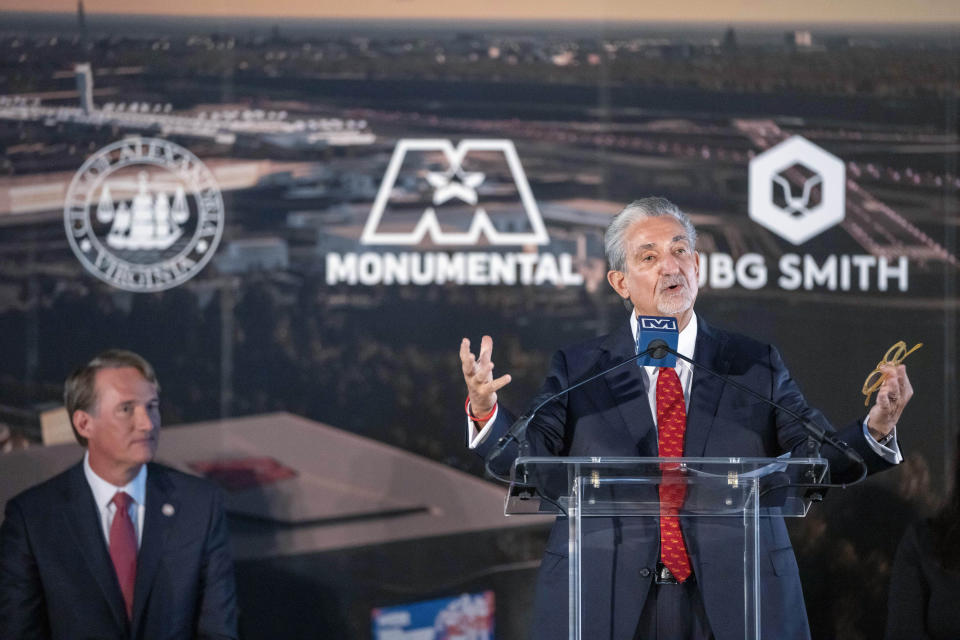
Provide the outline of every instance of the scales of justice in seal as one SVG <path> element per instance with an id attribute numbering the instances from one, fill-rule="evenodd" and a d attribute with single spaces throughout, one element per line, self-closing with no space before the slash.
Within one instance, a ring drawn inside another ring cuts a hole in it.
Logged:
<path id="1" fill-rule="evenodd" d="M 109 184 L 105 184 L 101 192 L 96 213 L 97 221 L 104 224 L 112 224 L 106 238 L 107 245 L 114 249 L 139 250 L 166 250 L 184 233 L 181 227 L 189 218 L 189 210 L 184 189 L 180 184 L 176 186 L 172 200 L 166 191 L 160 190 L 155 195 L 150 193 L 147 171 L 140 171 L 137 180 L 137 193 L 130 202 L 123 201 L 115 208 Z M 114 188 L 130 188 L 130 183 L 114 182 Z"/>

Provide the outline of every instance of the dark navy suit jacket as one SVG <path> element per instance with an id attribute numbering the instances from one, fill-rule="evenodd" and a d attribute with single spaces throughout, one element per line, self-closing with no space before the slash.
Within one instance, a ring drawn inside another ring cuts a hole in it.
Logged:
<path id="1" fill-rule="evenodd" d="M 582 456 L 657 456 L 657 434 L 641 370 L 632 364 L 620 368 L 543 407 L 527 429 L 531 455 Z M 584 519 L 582 539 L 588 561 L 583 564 L 584 628 L 589 639 L 632 640 L 652 579 L 652 571 L 659 557 L 659 525 L 654 517 Z M 796 421 L 728 384 L 695 369 L 691 388 L 684 448 L 684 456 L 733 457 L 773 457 L 790 451 L 806 457 L 806 433 Z M 743 524 L 735 518 L 702 518 L 683 522 L 684 537 L 713 632 L 718 640 L 743 639 Z M 712 327 L 699 315 L 694 360 L 756 391 L 826 429 L 833 430 L 821 413 L 809 407 L 774 346 Z M 807 640 L 809 632 L 796 559 L 782 517 L 761 519 L 761 630 L 764 638 Z M 559 517 L 550 535 L 538 578 L 532 638 L 549 640 L 567 636 L 568 551 L 567 521 Z M 628 322 L 613 333 L 555 353 L 541 391 L 549 395 L 634 355 L 636 345 Z M 861 418 L 838 433 L 865 458 L 871 472 L 890 466 L 864 441 Z M 820 453 L 829 459 L 833 480 L 855 479 L 861 469 L 825 446 Z M 514 420 L 502 407 L 491 432 L 477 451 L 484 456 Z M 515 449 L 497 458 L 502 473 L 516 454 Z"/>
<path id="2" fill-rule="evenodd" d="M 220 492 L 209 483 L 154 463 L 148 466 L 145 512 L 135 588 L 132 622 L 127 620 L 122 594 L 113 567 L 94 500 L 81 463 L 57 476 L 9 500 L 0 532 L 0 636 L 5 640 L 36 639 L 81 640 L 146 640 L 237 637 L 236 598 L 232 559 Z"/>

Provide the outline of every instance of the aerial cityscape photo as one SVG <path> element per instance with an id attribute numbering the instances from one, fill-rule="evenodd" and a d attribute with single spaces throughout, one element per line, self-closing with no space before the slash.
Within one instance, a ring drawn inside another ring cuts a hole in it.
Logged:
<path id="1" fill-rule="evenodd" d="M 42 413 L 62 404 L 62 382 L 70 370 L 106 347 L 123 346 L 149 357 L 162 381 L 162 416 L 166 428 L 284 412 L 333 427 L 482 478 L 483 462 L 465 446 L 460 339 L 493 335 L 496 371 L 513 375 L 500 400 L 518 412 L 533 398 L 556 348 L 612 331 L 628 314 L 607 281 L 602 235 L 611 218 L 629 201 L 652 194 L 669 198 L 689 215 L 697 228 L 701 267 L 697 311 L 715 324 L 777 344 L 809 401 L 840 424 L 864 413 L 861 383 L 888 348 L 898 340 L 925 345 L 906 361 L 917 396 L 898 430 L 905 461 L 900 468 L 834 495 L 803 519 L 791 523 L 814 638 L 882 638 L 887 581 L 895 547 L 911 518 L 931 510 L 950 487 L 958 418 L 957 362 L 960 27 L 956 21 L 784 20 L 555 20 L 268 15 L 123 14 L 81 2 L 49 13 L 0 4 L 0 443 L 6 450 L 42 447 Z M 340 637 L 370 637 L 368 609 L 346 616 Z M 544 529 L 531 533 L 535 560 Z M 870 511 L 885 500 L 887 514 Z"/>

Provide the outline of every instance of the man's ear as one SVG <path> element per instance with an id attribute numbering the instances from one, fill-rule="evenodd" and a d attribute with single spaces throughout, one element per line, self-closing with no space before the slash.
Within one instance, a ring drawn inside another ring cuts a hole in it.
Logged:
<path id="1" fill-rule="evenodd" d="M 92 434 L 93 427 L 92 422 L 92 416 L 84 410 L 77 409 L 72 416 L 72 422 L 76 431 L 81 437 L 89 439 Z"/>
<path id="2" fill-rule="evenodd" d="M 609 270 L 607 274 L 607 279 L 609 284 L 616 292 L 619 296 L 626 300 L 629 300 L 629 292 L 626 285 L 626 278 L 624 273 L 616 270 Z"/>

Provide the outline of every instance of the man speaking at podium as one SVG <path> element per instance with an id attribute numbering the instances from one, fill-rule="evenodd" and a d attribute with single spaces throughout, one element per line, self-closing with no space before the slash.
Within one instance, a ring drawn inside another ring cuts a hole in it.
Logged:
<path id="1" fill-rule="evenodd" d="M 774 457 L 803 448 L 808 434 L 796 419 L 677 358 L 677 368 L 623 366 L 547 404 L 528 425 L 530 456 Z M 830 432 L 834 430 L 820 412 L 808 406 L 775 347 L 715 327 L 694 312 L 700 264 L 693 224 L 673 203 L 659 197 L 633 201 L 612 220 L 605 235 L 609 285 L 632 307 L 629 318 L 614 332 L 556 352 L 541 391 L 552 394 L 638 354 L 638 316 L 671 316 L 679 327 L 678 352 Z M 662 518 L 651 526 L 651 518 L 589 519 L 583 525 L 596 527 L 584 533 L 617 549 L 584 563 L 584 602 L 582 627 L 586 638 L 621 640 L 732 640 L 743 637 L 743 550 L 709 544 L 684 529 L 680 518 Z M 760 558 L 761 634 L 765 639 L 798 640 L 810 638 L 797 564 L 783 518 L 768 517 L 761 520 Z M 886 378 L 869 413 L 836 433 L 864 458 L 870 473 L 895 465 L 901 460 L 894 428 L 913 392 L 904 365 L 886 365 L 881 370 Z M 482 456 L 490 452 L 515 418 L 497 403 L 497 392 L 511 380 L 509 375 L 493 378 L 492 339 L 484 335 L 477 358 L 464 338 L 459 351 L 468 392 L 468 441 Z M 567 523 L 559 518 L 551 532 L 538 576 L 531 636 L 537 640 L 567 638 L 568 566 Z M 820 453 L 829 460 L 833 481 L 853 481 L 862 470 L 825 444 Z M 505 472 L 516 453 L 515 445 L 498 458 L 498 472 Z"/>

